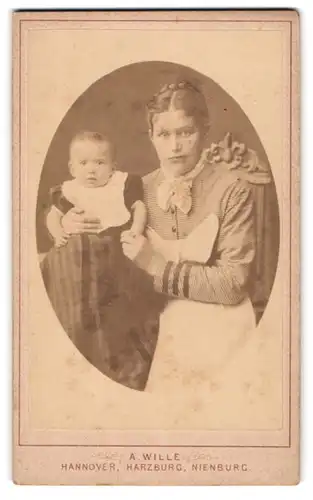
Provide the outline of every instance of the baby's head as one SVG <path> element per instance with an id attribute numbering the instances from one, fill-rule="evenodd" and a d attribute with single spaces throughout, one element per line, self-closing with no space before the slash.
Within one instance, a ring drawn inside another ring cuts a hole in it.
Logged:
<path id="1" fill-rule="evenodd" d="M 114 160 L 113 147 L 109 139 L 99 133 L 84 131 L 77 134 L 72 140 L 70 144 L 69 157 L 69 168 L 72 176 L 83 186 L 92 188 L 102 186 L 106 184 L 111 176 L 114 169 Z"/>

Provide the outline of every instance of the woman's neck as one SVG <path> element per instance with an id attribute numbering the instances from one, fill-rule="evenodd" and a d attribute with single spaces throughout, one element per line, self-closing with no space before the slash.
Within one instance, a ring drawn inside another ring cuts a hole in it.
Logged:
<path id="1" fill-rule="evenodd" d="M 202 171 L 205 165 L 205 161 L 204 160 L 203 155 L 201 155 L 197 163 L 191 169 L 184 173 L 180 175 L 173 175 L 173 173 L 167 168 L 161 165 L 160 168 L 164 178 L 169 181 L 193 179 L 194 178 Z"/>

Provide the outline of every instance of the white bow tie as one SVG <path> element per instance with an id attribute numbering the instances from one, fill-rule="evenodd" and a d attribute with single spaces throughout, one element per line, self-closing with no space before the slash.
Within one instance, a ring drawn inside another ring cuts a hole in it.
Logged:
<path id="1" fill-rule="evenodd" d="M 171 180 L 166 180 L 161 183 L 158 189 L 157 196 L 158 205 L 165 211 L 167 211 L 171 208 L 176 207 L 182 211 L 186 215 L 190 212 L 192 205 L 192 195 L 191 197 L 192 180 L 176 179 Z"/>
<path id="2" fill-rule="evenodd" d="M 157 191 L 157 201 L 159 206 L 162 210 L 167 211 L 172 207 L 176 207 L 182 211 L 186 215 L 189 213 L 192 207 L 192 185 L 195 178 L 203 169 L 206 164 L 202 156 L 201 159 L 193 170 L 184 176 L 176 178 L 165 178 L 160 184 Z"/>

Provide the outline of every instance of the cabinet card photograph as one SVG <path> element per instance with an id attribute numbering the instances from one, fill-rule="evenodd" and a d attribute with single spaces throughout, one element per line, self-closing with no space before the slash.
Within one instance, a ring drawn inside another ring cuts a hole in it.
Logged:
<path id="1" fill-rule="evenodd" d="M 14 480 L 17 484 L 210 485 L 235 484 L 297 484 L 299 480 L 299 23 L 297 11 L 206 11 L 84 12 L 17 12 L 13 14 L 13 152 L 14 276 Z"/>

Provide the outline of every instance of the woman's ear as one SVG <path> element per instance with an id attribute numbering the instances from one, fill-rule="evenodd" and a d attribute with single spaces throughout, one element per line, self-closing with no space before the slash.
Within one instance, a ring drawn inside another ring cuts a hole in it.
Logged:
<path id="1" fill-rule="evenodd" d="M 206 127 L 205 125 L 203 137 L 205 143 L 208 140 L 209 136 L 210 127 L 207 125 Z"/>
<path id="2" fill-rule="evenodd" d="M 149 128 L 149 137 L 152 144 L 155 149 L 155 138 L 153 130 L 153 128 Z"/>

